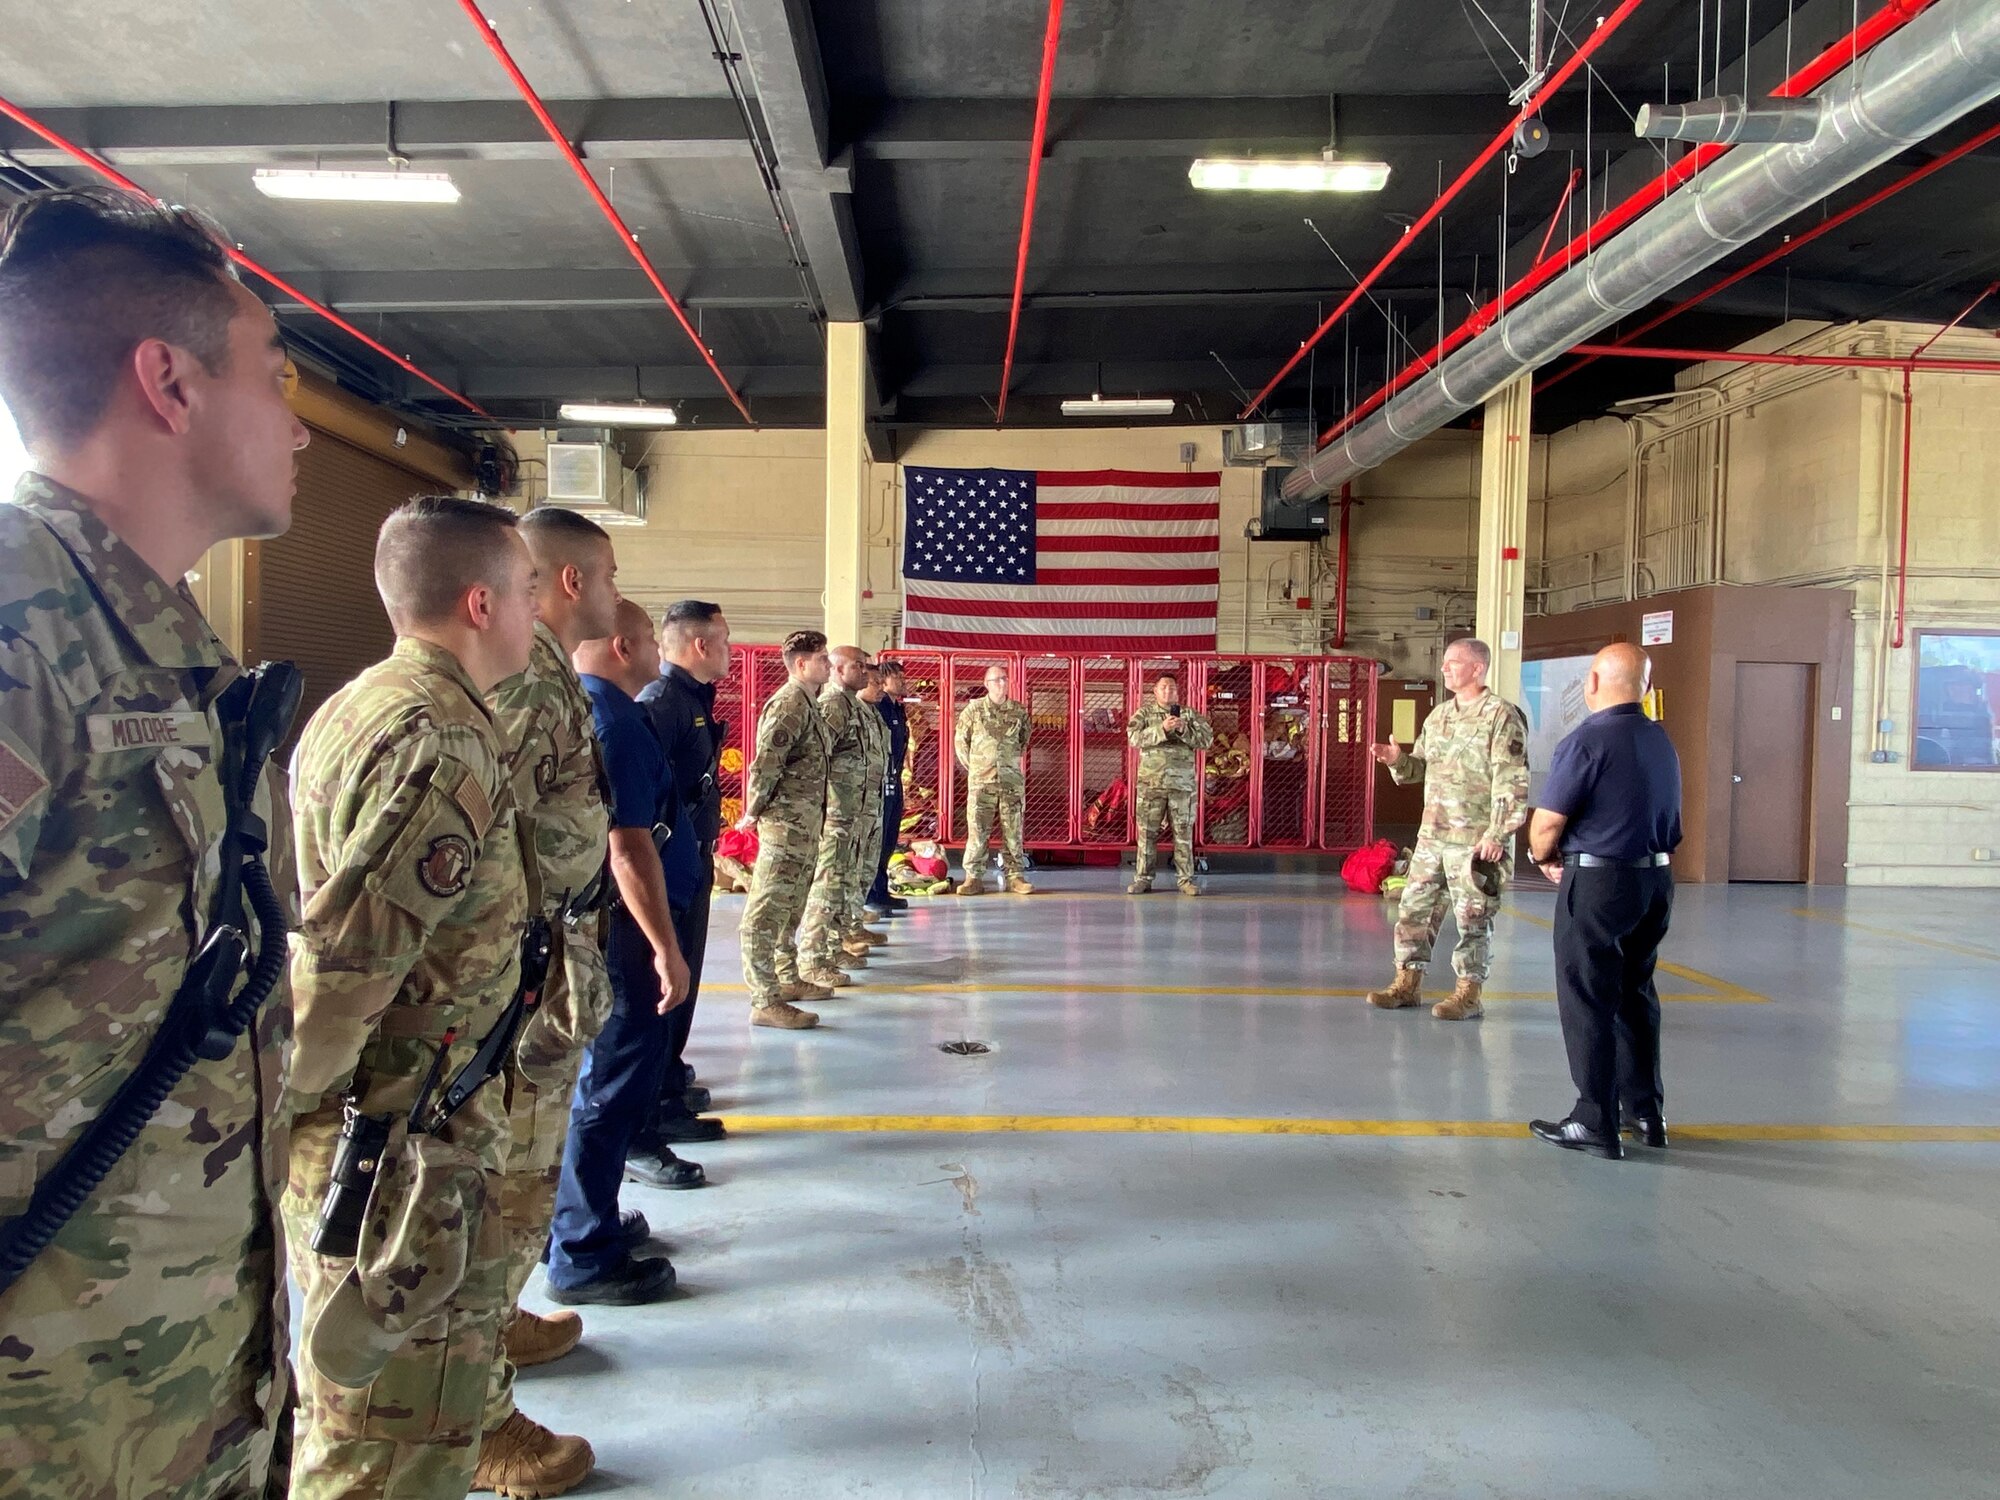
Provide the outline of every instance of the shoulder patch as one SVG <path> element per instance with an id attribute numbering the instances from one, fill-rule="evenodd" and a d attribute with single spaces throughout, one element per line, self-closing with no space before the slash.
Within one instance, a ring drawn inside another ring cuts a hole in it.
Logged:
<path id="1" fill-rule="evenodd" d="M 419 881 L 431 894 L 440 898 L 454 898 L 466 889 L 467 879 L 473 864 L 472 851 L 467 841 L 456 835 L 445 835 L 432 840 L 425 854 L 418 859 L 416 871 Z"/>
<path id="2" fill-rule="evenodd" d="M 0 737 L 0 833 L 4 833 L 16 821 L 25 814 L 31 804 L 50 788 L 50 784 L 40 768 L 14 748 L 5 737 Z"/>
<path id="3" fill-rule="evenodd" d="M 463 772 L 450 797 L 465 815 L 477 835 L 483 838 L 495 819 L 493 805 L 475 775 L 468 769 Z"/>

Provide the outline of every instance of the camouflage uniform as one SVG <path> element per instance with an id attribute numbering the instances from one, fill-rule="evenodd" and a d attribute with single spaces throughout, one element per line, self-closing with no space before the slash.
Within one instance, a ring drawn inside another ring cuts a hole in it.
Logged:
<path id="1" fill-rule="evenodd" d="M 405 1120 L 449 1035 L 446 1079 L 467 1062 L 515 995 L 520 934 L 532 902 L 501 745 L 491 714 L 454 656 L 430 643 L 402 638 L 391 656 L 336 693 L 312 719 L 295 755 L 295 814 L 304 914 L 291 965 L 296 1018 L 290 1097 L 297 1112 L 284 1217 L 304 1306 L 305 1346 L 293 1499 L 462 1496 L 473 1478 L 507 1290 L 509 1261 L 498 1203 L 512 1133 L 500 1089 L 486 1086 L 437 1134 L 408 1134 Z M 343 1094 L 363 1113 L 394 1120 L 354 1261 L 316 1255 L 309 1248 L 341 1126 Z M 368 1384 L 335 1383 L 323 1365 L 353 1380 L 355 1368 L 380 1370 Z M 338 1294 L 327 1329 L 315 1324 Z"/>
<path id="2" fill-rule="evenodd" d="M 1468 706 L 1450 697 L 1428 715 L 1416 743 L 1388 767 L 1397 784 L 1425 783 L 1425 804 L 1421 829 L 1401 899 L 1394 935 L 1398 968 L 1426 968 L 1449 899 L 1460 931 L 1453 957 L 1457 977 L 1484 982 L 1490 968 L 1492 919 L 1513 866 L 1513 835 L 1527 818 L 1529 777 L 1526 755 L 1527 728 L 1521 710 L 1489 690 Z M 1503 846 L 1498 865 L 1474 864 L 1474 846 L 1489 838 Z"/>
<path id="3" fill-rule="evenodd" d="M 555 632 L 538 622 L 528 670 L 498 685 L 487 699 L 506 758 L 512 795 L 534 849 L 537 872 L 555 940 L 548 982 L 500 1081 L 512 1129 L 500 1204 L 508 1238 L 507 1319 L 546 1247 L 577 1076 L 584 1051 L 609 1016 L 612 996 L 595 913 L 572 933 L 563 924 L 563 909 L 605 875 L 609 822 L 602 767 L 588 698 Z M 495 1431 L 514 1412 L 514 1366 L 503 1349 L 494 1366 L 484 1430 Z"/>
<path id="4" fill-rule="evenodd" d="M 795 939 L 815 871 L 827 803 L 831 735 L 807 687 L 790 680 L 767 702 L 759 718 L 754 756 L 745 773 L 745 814 L 757 820 L 759 852 L 740 926 L 742 961 L 754 1009 L 781 1003 L 780 987 L 800 979 Z"/>
<path id="5" fill-rule="evenodd" d="M 1186 883 L 1196 878 L 1193 839 L 1198 754 L 1214 742 L 1213 728 L 1206 717 L 1181 704 L 1177 710 L 1183 720 L 1182 728 L 1170 735 L 1160 727 L 1170 711 L 1151 698 L 1130 717 L 1126 731 L 1129 744 L 1141 751 L 1136 777 L 1134 802 L 1137 834 L 1135 877 L 1150 881 L 1155 871 L 1158 835 L 1163 821 L 1171 820 L 1174 864 L 1177 878 Z"/>
<path id="6" fill-rule="evenodd" d="M 956 759 L 968 772 L 967 841 L 963 865 L 968 880 L 982 873 L 991 829 L 997 813 L 1002 839 L 1002 873 L 1010 879 L 1025 875 L 1025 859 L 1022 846 L 1022 820 L 1025 791 L 1025 763 L 1032 722 L 1026 706 L 1014 698 L 1000 704 L 983 695 L 959 709 L 954 741 Z"/>
<path id="7" fill-rule="evenodd" d="M 10 1219 L 151 1044 L 209 912 L 225 808 L 215 765 L 222 734 L 210 706 L 239 670 L 183 588 L 167 585 L 73 493 L 30 473 L 0 512 L 0 1219 Z M 275 1214 L 287 1147 L 277 1111 L 290 1013 L 283 987 L 265 1004 L 253 1036 L 220 1062 L 198 1061 L 90 1199 L 0 1300 L 0 1492 L 71 1500 L 242 1497 L 282 1491 L 287 1430 L 286 1291 Z M 274 885 L 290 892 L 289 834 L 268 780 L 255 807 L 272 827 Z"/>
<path id="8" fill-rule="evenodd" d="M 867 779 L 864 793 L 862 822 L 856 838 L 853 880 L 847 895 L 843 936 L 858 934 L 866 925 L 866 900 L 882 856 L 883 825 L 891 749 L 889 727 L 875 707 L 862 700 L 863 713 L 857 716 L 862 728 Z"/>
<path id="9" fill-rule="evenodd" d="M 804 968 L 822 972 L 832 967 L 850 926 L 848 904 L 860 857 L 860 841 L 866 829 L 871 792 L 879 805 L 879 772 L 871 789 L 866 719 L 879 717 L 853 692 L 829 680 L 818 697 L 818 709 L 826 725 L 829 745 L 826 781 L 826 810 L 797 950 Z"/>

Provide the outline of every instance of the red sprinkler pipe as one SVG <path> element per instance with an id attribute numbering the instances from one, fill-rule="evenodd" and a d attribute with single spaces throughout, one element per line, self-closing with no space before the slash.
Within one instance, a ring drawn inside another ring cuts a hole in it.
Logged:
<path id="1" fill-rule="evenodd" d="M 1612 341 L 1614 347 L 1623 348 L 1722 291 L 1755 274 L 1952 163 L 2000 138 L 2000 125 L 1993 126 L 1950 151 L 1917 168 L 1837 214 L 1798 233 L 1730 275 L 1669 308 Z M 1536 395 L 1567 378 L 1602 356 L 1586 355 L 1546 378 L 1533 388 Z"/>
<path id="2" fill-rule="evenodd" d="M 398 355 L 325 305 L 307 295 L 233 245 L 223 243 L 230 261 L 303 305 L 387 360 L 482 418 L 499 426 L 498 420 L 472 400 L 428 374 L 405 357 Z M 162 202 L 94 153 L 66 139 L 6 99 L 0 97 L 0 113 L 122 189 L 151 201 Z"/>
<path id="3" fill-rule="evenodd" d="M 996 428 L 1004 423 L 1016 347 L 1042 159 L 1043 159 L 1064 0 L 1050 0 L 1043 44 L 1041 68 L 1018 245 L 1002 378 L 996 410 Z"/>
<path id="4" fill-rule="evenodd" d="M 1335 637 L 1332 647 L 1337 651 L 1344 648 L 1347 625 L 1348 588 L 1350 561 L 1350 530 L 1351 484 L 1343 483 L 1340 494 L 1340 517 L 1335 589 Z"/>
<path id="5" fill-rule="evenodd" d="M 1365 402 L 1323 432 L 1316 442 L 1321 448 L 1352 427 L 1456 349 L 1491 326 L 1502 309 L 1514 305 L 1555 278 L 1579 255 L 1587 256 L 1596 243 L 1626 226 L 1731 148 L 1704 144 L 1677 160 L 1657 178 L 1604 213 L 1564 247 L 1536 265 L 1492 301 L 1472 314 L 1427 354 L 1420 356 Z M 1814 90 L 1930 6 L 1936 0 L 1892 0 L 1847 36 L 1837 41 L 1771 91 L 1774 97 L 1797 97 Z"/>
<path id="6" fill-rule="evenodd" d="M 1433 222 L 1474 177 L 1512 143 L 1517 122 L 1534 114 L 1576 73 L 1640 4 L 1642 0 L 1623 0 L 1561 67 L 1557 69 L 1523 107 L 1396 242 L 1262 389 L 1251 398 L 1238 417 L 1246 421 L 1273 391 L 1406 250 L 1420 232 Z"/>
<path id="7" fill-rule="evenodd" d="M 1546 259 L 1550 243 L 1573 193 L 1582 175 L 1582 168 L 1573 168 L 1553 213 L 1550 222 L 1533 263 L 1539 264 Z"/>
<path id="8" fill-rule="evenodd" d="M 587 190 L 596 206 L 617 232 L 621 243 L 648 279 L 746 423 L 756 425 L 745 402 L 721 370 L 715 358 L 692 323 L 682 305 L 668 289 L 632 231 L 604 193 L 574 147 L 547 111 L 545 105 L 504 45 L 496 28 L 473 0 L 460 0 L 461 7 L 477 28 L 482 37 L 546 133 Z"/>

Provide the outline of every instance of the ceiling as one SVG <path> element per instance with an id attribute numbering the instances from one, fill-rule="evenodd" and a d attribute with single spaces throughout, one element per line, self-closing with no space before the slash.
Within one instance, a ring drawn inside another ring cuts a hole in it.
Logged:
<path id="1" fill-rule="evenodd" d="M 489 0 L 486 11 L 763 425 L 820 425 L 824 320 L 868 320 L 877 427 L 991 424 L 1001 377 L 1045 10 L 1030 0 Z M 564 398 L 673 400 L 692 425 L 740 425 L 741 419 L 452 0 L 352 0 L 318 9 L 234 0 L 94 0 L 87 28 L 56 7 L 0 0 L 0 94 L 105 156 L 154 193 L 207 208 L 261 262 L 510 424 L 541 424 Z M 1228 421 L 1499 127 L 1524 70 L 1526 0 L 1068 0 L 1007 419 L 1054 423 L 1062 396 L 1139 393 L 1176 397 L 1181 420 Z M 1542 157 L 1487 169 L 1277 392 L 1276 408 L 1327 423 L 1448 324 L 1531 263 L 1560 203 L 1563 224 L 1657 168 L 1657 148 L 1633 141 L 1626 112 L 1647 99 L 1692 97 L 1719 64 L 1724 88 L 1763 90 L 1853 24 L 1853 0 L 1811 0 L 1787 14 L 1768 1 L 1647 0 L 1546 112 L 1553 143 Z M 1737 342 L 1790 317 L 1947 319 L 2000 270 L 2000 146 L 1974 153 L 1650 336 L 1675 346 Z M 1315 153 L 1332 133 L 1342 151 L 1390 161 L 1391 185 L 1379 195 L 1312 199 L 1193 191 L 1186 168 L 1203 151 Z M 257 165 L 379 165 L 392 141 L 415 168 L 450 171 L 464 196 L 450 208 L 271 202 L 250 187 Z M 303 308 L 279 298 L 280 317 L 302 351 L 360 394 L 449 423 L 468 414 Z M 1671 364 L 1605 361 L 1541 399 L 1537 426 L 1561 425 L 1671 382 Z M 0 124 L 0 189 L 88 175 L 16 126 Z M 1843 191 L 1831 212 L 1998 120 L 1991 110 Z M 1558 4 L 1557 57 L 1607 8 Z M 773 164 L 783 223 L 759 164 Z"/>

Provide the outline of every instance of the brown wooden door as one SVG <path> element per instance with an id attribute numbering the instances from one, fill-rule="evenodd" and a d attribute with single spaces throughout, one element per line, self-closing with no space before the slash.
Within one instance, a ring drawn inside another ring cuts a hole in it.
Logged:
<path id="1" fill-rule="evenodd" d="M 1812 777 L 1813 666 L 1793 663 L 1739 663 L 1736 669 L 1735 728 L 1732 760 L 1730 864 L 1731 881 L 1805 882 L 1808 872 L 1810 789 Z"/>
<path id="2" fill-rule="evenodd" d="M 1422 783 L 1398 787 L 1385 767 L 1375 766 L 1375 820 L 1378 836 L 1408 840 L 1421 822 L 1424 798 Z M 1397 726 L 1396 702 L 1406 699 L 1412 706 L 1404 711 L 1407 722 L 1419 729 L 1438 701 L 1436 684 L 1409 678 L 1384 676 L 1377 683 L 1376 742 L 1389 743 Z M 1398 741 L 1407 747 L 1412 737 L 1404 736 Z"/>

